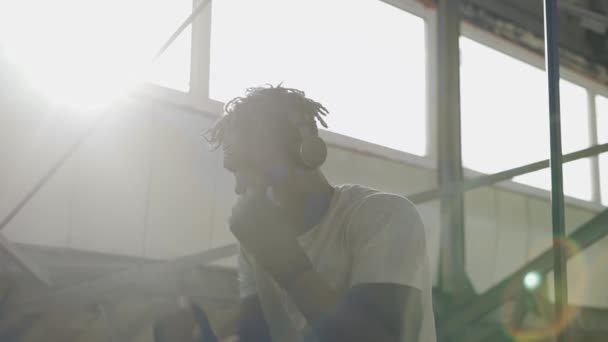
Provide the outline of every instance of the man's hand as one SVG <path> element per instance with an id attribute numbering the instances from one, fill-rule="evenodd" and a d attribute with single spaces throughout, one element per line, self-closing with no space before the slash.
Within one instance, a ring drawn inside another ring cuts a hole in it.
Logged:
<path id="1" fill-rule="evenodd" d="M 231 231 L 239 241 L 242 247 L 255 258 L 266 271 L 281 285 L 288 288 L 298 275 L 311 268 L 310 262 L 298 243 L 295 229 L 285 214 L 267 198 L 263 192 L 244 194 L 239 198 L 233 208 L 231 217 L 229 222 Z"/>

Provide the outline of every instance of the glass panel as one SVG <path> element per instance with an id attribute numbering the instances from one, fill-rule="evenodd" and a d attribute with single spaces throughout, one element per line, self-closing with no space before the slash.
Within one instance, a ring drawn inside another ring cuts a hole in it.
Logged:
<path id="1" fill-rule="evenodd" d="M 166 87 L 185 92 L 189 91 L 191 56 L 192 25 L 190 25 L 183 31 L 153 65 L 147 78 L 148 81 Z M 175 31 L 190 14 L 192 10 L 192 0 L 157 0 L 147 2 L 145 6 L 152 7 L 153 13 L 162 13 L 163 20 L 154 19 L 150 18 L 150 22 L 146 24 L 150 26 L 150 32 L 154 32 L 160 39 L 155 42 L 157 50 Z"/>
<path id="2" fill-rule="evenodd" d="M 385 146 L 419 155 L 426 154 L 426 64 L 425 23 L 423 19 L 376 0 L 336 0 L 332 1 L 314 0 L 301 1 L 287 0 L 223 0 L 213 4 L 210 97 L 223 101 L 242 94 L 247 87 L 271 83 L 302 89 L 312 98 L 324 104 L 332 112 L 327 120 L 332 131 Z"/>
<path id="3" fill-rule="evenodd" d="M 549 158 L 549 125 L 546 77 L 544 71 L 462 36 L 460 42 L 462 58 L 461 67 L 461 86 L 463 162 L 466 167 L 486 173 L 493 173 Z M 562 79 L 561 84 L 562 145 L 564 154 L 589 147 L 589 134 L 587 126 L 587 97 L 585 89 Z M 591 199 L 590 161 L 585 160 L 564 164 L 564 192 L 568 195 L 584 199 Z M 518 182 L 545 189 L 550 188 L 550 174 L 548 169 L 514 178 Z"/>

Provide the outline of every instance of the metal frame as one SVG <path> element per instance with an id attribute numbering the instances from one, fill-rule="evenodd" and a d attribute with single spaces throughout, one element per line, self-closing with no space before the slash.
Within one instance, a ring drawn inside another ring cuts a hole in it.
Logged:
<path id="1" fill-rule="evenodd" d="M 228 245 L 215 248 L 196 254 L 161 263 L 128 270 L 95 281 L 83 283 L 48 294 L 44 294 L 40 297 L 17 303 L 16 309 L 28 311 L 35 311 L 59 305 L 67 307 L 72 307 L 95 303 L 114 292 L 130 287 L 150 287 L 149 279 L 166 279 L 172 275 L 196 267 L 203 266 L 211 262 L 236 255 L 237 251 L 237 245 Z M 450 191 L 463 192 L 504 181 L 516 176 L 548 167 L 550 161 L 546 160 L 498 173 L 464 181 L 461 185 Z M 595 224 L 596 219 L 582 226 L 568 238 L 574 238 L 582 248 L 589 246 L 597 238 L 607 234 L 608 230 L 602 231 L 602 224 L 608 219 L 605 212 L 600 218 L 600 224 Z M 564 156 L 564 161 L 571 161 L 608 151 L 608 144 L 603 144 Z M 476 308 L 493 296 L 490 291 L 496 292 L 501 290 L 491 290 L 485 294 L 476 297 L 469 302 L 463 311 L 474 310 L 470 315 L 476 317 L 488 312 Z M 406 196 L 413 202 L 418 204 L 438 199 L 441 193 L 439 188 Z M 532 260 L 525 272 L 530 269 L 543 270 L 535 265 L 537 261 Z M 159 291 L 166 293 L 169 289 L 167 284 L 158 284 Z M 509 278 L 517 277 L 520 272 L 517 272 Z M 495 307 L 499 305 L 492 302 L 490 306 Z M 546 259 L 546 252 L 540 256 Z M 592 222 L 594 227 L 588 227 Z M 466 311 L 463 317 L 468 317 Z M 542 260 L 543 265 L 548 261 Z"/>
<path id="2" fill-rule="evenodd" d="M 112 109 L 107 109 L 100 113 L 94 122 L 67 150 L 50 168 L 24 195 L 19 201 L 16 206 L 5 215 L 0 222 L 0 233 L 1 235 L 2 231 L 30 201 L 48 182 L 56 173 L 73 155 L 88 138 L 100 127 L 102 122 L 106 120 L 111 115 Z M 35 277 L 39 281 L 48 286 L 52 285 L 49 275 L 45 272 L 32 260 L 15 245 L 0 235 L 0 249 L 5 251 L 11 259 L 15 261 L 19 267 Z M 205 12 L 209 20 L 211 11 L 210 6 L 211 0 L 197 0 L 197 4 L 193 8 L 192 12 L 158 50 L 154 57 L 154 60 L 158 59 L 184 30 L 195 21 L 200 14 Z"/>
<path id="3" fill-rule="evenodd" d="M 449 191 L 463 182 L 463 174 L 461 144 L 460 95 L 460 52 L 459 48 L 460 26 L 460 0 L 439 0 L 437 11 L 437 48 L 436 52 L 437 64 L 436 86 L 437 110 L 437 170 L 440 200 L 440 247 L 439 282 L 441 290 L 454 296 L 463 297 L 472 292 L 468 286 L 465 262 L 464 211 L 463 192 Z"/>
<path id="4" fill-rule="evenodd" d="M 117 293 L 128 293 L 134 291 L 139 294 L 175 294 L 184 293 L 185 289 L 180 286 L 178 279 L 181 274 L 221 259 L 235 255 L 238 249 L 235 243 L 165 262 L 157 263 L 130 268 L 122 272 L 116 273 L 100 279 L 85 282 L 48 293 L 44 293 L 34 298 L 24 298 L 12 303 L 14 312 L 23 312 L 42 311 L 55 307 L 65 309 L 76 308 L 111 300 Z M 228 295 L 229 289 L 206 289 L 210 295 L 219 297 Z"/>
<path id="5" fill-rule="evenodd" d="M 436 10 L 432 1 L 422 0 L 378 0 L 423 18 L 426 22 L 427 62 L 427 155 L 423 157 L 378 146 L 332 132 L 322 132 L 323 136 L 334 146 L 343 148 L 359 150 L 377 156 L 428 168 L 435 168 L 437 160 L 436 150 L 437 136 L 437 98 L 435 94 L 437 69 L 436 51 L 438 45 L 436 32 L 437 20 Z M 222 113 L 223 104 L 208 97 L 211 27 L 211 8 L 207 8 L 194 23 L 192 38 L 191 92 L 187 94 L 154 85 L 145 85 L 139 94 L 171 103 L 189 107 L 215 116 Z M 463 22 L 461 29 L 463 35 L 517 59 L 542 69 L 544 65 L 543 57 L 504 39 Z M 608 87 L 588 79 L 567 68 L 561 68 L 562 78 L 581 86 L 590 92 L 608 97 Z M 511 190 L 544 197 L 548 191 L 531 186 L 513 182 L 501 185 Z M 565 202 L 577 205 L 586 205 L 590 209 L 595 210 L 602 205 L 599 201 L 587 201 L 567 197 Z M 599 176 L 599 171 L 593 170 L 592 177 Z M 203 0 L 194 0 L 194 6 Z M 593 185 L 599 182 L 593 179 Z M 471 169 L 470 173 L 477 173 Z M 465 174 L 470 172 L 465 169 Z"/>
<path id="6" fill-rule="evenodd" d="M 588 104 L 589 112 L 588 119 L 589 141 L 592 146 L 598 145 L 598 124 L 596 100 L 596 95 L 593 91 L 588 91 Z M 601 188 L 600 169 L 599 156 L 597 155 L 591 157 L 591 165 L 592 197 L 592 201 L 602 204 Z"/>
<path id="7" fill-rule="evenodd" d="M 551 160 L 547 159 L 511 169 L 488 175 L 481 176 L 474 178 L 465 180 L 453 188 L 444 190 L 437 188 L 408 195 L 407 196 L 413 203 L 422 203 L 437 199 L 442 192 L 463 192 L 486 186 L 490 186 L 500 182 L 508 181 L 517 176 L 544 169 L 549 167 L 550 161 Z M 571 153 L 563 156 L 563 162 L 566 163 L 608 152 L 608 143 L 606 144 L 598 145 Z"/>
<path id="8" fill-rule="evenodd" d="M 94 282 L 88 282 L 72 287 L 20 304 L 29 309 L 34 310 L 56 305 L 80 305 L 98 302 L 108 294 L 126 286 L 132 287 L 142 281 L 154 279 L 236 254 L 236 246 L 230 245 L 173 261 L 144 268 L 125 271 Z M 504 302 L 506 297 L 516 295 L 504 292 L 514 284 L 521 284 L 521 279 L 530 269 L 546 273 L 557 265 L 555 273 L 562 285 L 566 273 L 557 271 L 565 265 L 565 258 L 572 257 L 573 253 L 559 255 L 550 249 L 496 285 L 485 293 L 473 299 L 464 306 L 455 311 L 441 327 L 441 336 L 454 336 L 459 334 L 466 326 Z M 549 161 L 545 160 L 492 175 L 484 176 L 471 180 L 463 181 L 461 163 L 457 161 L 448 167 L 439 166 L 441 190 L 435 189 L 410 196 L 414 202 L 419 203 L 441 197 L 443 201 L 461 196 L 464 191 L 510 179 L 514 176 L 548 167 Z M 568 236 L 584 248 L 608 234 L 604 227 L 608 224 L 608 210 L 603 212 Z M 193 31 L 193 57 L 200 58 L 208 67 L 211 10 L 209 7 L 203 14 L 206 18 L 203 23 L 197 22 Z M 192 93 L 207 95 L 198 102 L 185 101 L 197 107 L 208 103 L 208 85 L 209 69 L 198 69 L 194 60 L 191 70 Z M 554 217 L 555 238 L 563 237 L 563 193 L 557 183 L 554 213 L 561 213 L 562 217 Z M 54 173 L 55 166 L 1 223 L 0 229 L 5 226 L 36 193 Z M 563 156 L 564 161 L 575 160 L 605 152 L 608 148 L 608 144 L 604 144 Z M 439 107 L 436 112 L 445 114 L 437 116 L 439 136 L 447 126 L 446 107 Z M 446 215 L 445 227 L 457 225 L 461 230 L 461 217 Z M 561 151 L 554 148 L 552 155 L 552 167 L 561 166 Z M 30 265 L 26 262 L 20 262 L 25 268 L 42 279 L 46 278 L 41 271 L 37 273 L 35 264 Z M 445 70 L 437 70 L 439 80 L 447 80 L 448 85 L 454 82 L 454 76 L 450 77 Z M 556 77 L 559 64 L 554 64 L 550 69 L 549 75 L 553 77 L 552 84 L 558 83 Z M 567 302 L 563 292 L 556 291 L 563 307 Z M 454 257 L 459 263 L 464 252 L 463 246 Z M 447 23 L 448 18 L 442 18 L 440 13 L 437 22 L 440 26 Z M 439 42 L 427 36 L 434 43 L 428 46 L 429 50 L 437 48 Z M 557 112 L 555 106 L 559 104 L 554 95 L 552 113 Z M 447 149 L 439 153 L 442 159 L 449 153 Z M 550 262 L 554 255 L 558 255 L 555 265 Z M 451 134 L 451 142 L 459 139 L 457 135 Z M 432 64 L 441 64 L 442 59 L 438 58 Z M 559 131 L 554 131 L 552 136 L 559 138 Z M 586 86 L 590 95 L 597 93 Z M 437 94 L 449 95 L 449 90 Z M 557 180 L 562 177 L 558 174 L 553 176 Z M 217 103 L 208 106 L 217 109 Z M 590 108 L 595 108 L 594 100 Z M 461 212 L 462 208 L 456 208 L 457 212 Z M 428 82 L 433 86 L 439 84 Z M 431 138 L 437 138 L 434 133 Z M 597 126 L 597 121 L 592 125 Z"/>
<path id="9" fill-rule="evenodd" d="M 212 102 L 209 95 L 210 73 L 211 34 L 213 0 L 193 0 L 193 8 L 202 8 L 202 10 L 194 19 L 192 23 L 192 29 L 191 54 L 190 93 L 193 94 L 195 106 L 205 106 Z"/>
<path id="10" fill-rule="evenodd" d="M 463 23 L 462 32 L 465 37 L 469 38 L 518 60 L 529 64 L 543 70 L 545 69 L 543 56 L 509 42 L 491 33 L 482 31 L 466 23 Z M 561 78 L 579 86 L 585 89 L 588 94 L 600 95 L 608 98 L 608 87 L 597 83 L 564 67 L 560 67 Z M 520 192 L 524 191 L 526 194 L 539 195 L 545 197 L 549 192 L 546 190 L 523 184 L 513 182 L 513 183 L 505 186 L 509 189 Z M 601 202 L 596 200 L 590 201 L 566 197 L 566 203 L 575 203 L 578 205 L 585 203 L 592 204 L 587 206 L 591 209 L 596 209 L 602 206 Z M 592 168 L 591 179 L 592 184 L 599 184 L 599 167 L 594 170 Z M 593 121 L 589 117 L 590 131 L 597 131 L 597 120 Z M 595 101 L 590 104 L 588 114 L 595 110 Z M 595 146 L 592 140 L 590 146 Z"/>
<path id="11" fill-rule="evenodd" d="M 561 317 L 568 304 L 568 295 L 567 272 L 565 237 L 565 214 L 563 186 L 562 149 L 561 124 L 560 95 L 559 30 L 557 0 L 544 0 L 544 7 L 546 72 L 548 81 L 550 138 L 550 151 L 552 222 L 553 244 L 552 252 L 553 256 L 555 300 L 555 307 L 556 317 Z M 565 327 L 560 331 L 556 332 L 557 342 L 566 342 L 569 329 Z"/>
<path id="12" fill-rule="evenodd" d="M 4 234 L 0 230 L 0 250 L 4 250 L 6 257 L 14 262 L 21 268 L 36 279 L 40 283 L 46 286 L 52 286 L 53 283 L 49 274 L 46 270 L 42 268 L 26 253 L 17 246 L 5 238 Z"/>
<path id="13" fill-rule="evenodd" d="M 475 322 L 507 301 L 520 295 L 526 291 L 523 285 L 523 280 L 527 273 L 534 271 L 545 274 L 554 269 L 553 256 L 553 249 L 549 248 L 541 254 L 495 285 L 482 294 L 461 306 L 453 308 L 446 321 L 440 326 L 441 337 L 456 336 L 465 330 L 467 326 Z M 569 259 L 578 254 L 597 241 L 608 235 L 608 209 L 607 209 L 579 227 L 567 238 L 581 248 L 567 250 L 565 257 Z"/>

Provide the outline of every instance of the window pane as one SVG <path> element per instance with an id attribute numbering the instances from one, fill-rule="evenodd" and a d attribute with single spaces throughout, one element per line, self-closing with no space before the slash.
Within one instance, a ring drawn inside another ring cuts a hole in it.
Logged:
<path id="1" fill-rule="evenodd" d="M 592 194 L 591 169 L 591 163 L 589 159 L 583 159 L 563 164 L 563 178 L 564 194 L 570 196 L 585 200 L 592 200 Z M 549 168 L 539 171 L 514 178 L 514 180 L 520 183 L 526 184 L 547 190 L 551 190 L 551 176 Z"/>
<path id="2" fill-rule="evenodd" d="M 7 0 L 0 3 L 0 43 L 16 63 L 21 66 L 34 84 L 53 99 L 69 102 L 119 89 L 145 78 L 149 78 L 162 85 L 182 90 L 188 90 L 190 63 L 190 30 L 186 31 L 170 48 L 152 68 L 151 75 L 147 76 L 147 68 L 157 50 L 191 11 L 193 0 L 107 0 L 103 1 L 81 0 L 31 1 Z"/>
<path id="3" fill-rule="evenodd" d="M 185 92 L 189 92 L 191 49 L 191 24 L 183 31 L 154 64 L 147 78 L 148 81 L 166 87 L 178 90 Z M 153 43 L 154 53 L 167 40 L 190 14 L 192 10 L 192 0 L 158 0 L 146 2 L 146 6 L 151 9 L 152 13 L 162 14 L 162 19 L 150 17 L 147 23 L 149 32 L 155 32 L 151 35 L 160 38 Z"/>
<path id="4" fill-rule="evenodd" d="M 247 87 L 269 83 L 275 85 L 281 82 L 286 86 L 302 89 L 312 98 L 324 104 L 331 112 L 328 121 L 331 130 L 363 140 L 420 155 L 426 154 L 426 77 L 425 20 L 376 0 L 309 0 L 305 1 L 283 0 L 224 0 L 213 3 L 210 94 L 213 99 L 224 101 L 242 94 Z"/>
<path id="5" fill-rule="evenodd" d="M 549 121 L 546 77 L 544 71 L 464 37 L 460 41 L 462 58 L 461 69 L 461 86 L 463 162 L 466 167 L 486 173 L 492 173 L 549 158 Z M 589 147 L 589 137 L 587 125 L 587 117 L 588 113 L 586 92 L 583 88 L 563 80 L 560 82 L 561 92 L 562 142 L 564 154 Z M 564 192 L 568 195 L 585 199 L 591 199 L 590 161 L 582 160 L 564 164 Z M 518 182 L 545 189 L 550 189 L 550 173 L 548 169 L 514 178 Z"/>
<path id="6" fill-rule="evenodd" d="M 598 96 L 596 99 L 597 110 L 598 143 L 603 144 L 608 143 L 608 98 Z M 608 207 L 608 154 L 606 153 L 601 154 L 599 159 L 600 163 L 600 171 L 601 193 L 602 203 Z"/>

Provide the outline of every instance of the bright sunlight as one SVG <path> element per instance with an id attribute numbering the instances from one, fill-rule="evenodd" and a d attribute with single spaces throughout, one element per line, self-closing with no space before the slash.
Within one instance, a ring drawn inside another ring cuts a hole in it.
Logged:
<path id="1" fill-rule="evenodd" d="M 153 63 L 153 56 L 162 44 L 188 15 L 192 8 L 192 0 L 106 0 L 102 1 L 82 0 L 3 0 L 0 4 L 0 52 L 26 76 L 34 88 L 46 95 L 50 101 L 83 110 L 95 109 L 109 104 L 132 89 L 141 81 L 150 81 L 159 85 L 183 91 L 188 91 L 190 59 L 190 29 L 184 31 L 161 58 Z"/>

